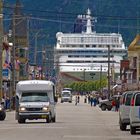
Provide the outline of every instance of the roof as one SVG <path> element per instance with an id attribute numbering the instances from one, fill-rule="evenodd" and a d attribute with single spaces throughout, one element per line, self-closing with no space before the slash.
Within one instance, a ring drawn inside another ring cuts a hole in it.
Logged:
<path id="1" fill-rule="evenodd" d="M 128 48 L 128 51 L 138 51 L 136 50 L 140 49 L 140 34 L 137 34 L 133 41 L 131 43 Z"/>
<path id="2" fill-rule="evenodd" d="M 41 80 L 26 80 L 24 81 L 19 81 L 16 86 L 16 95 L 21 96 L 22 92 L 36 91 L 34 92 L 38 91 L 47 92 L 51 94 L 52 94 L 52 92 L 48 92 L 48 91 L 52 91 L 54 90 L 53 85 L 54 85 L 53 82 L 49 81 Z"/>
<path id="3" fill-rule="evenodd" d="M 53 82 L 44 80 L 23 80 L 25 81 L 20 81 L 16 84 L 22 85 L 26 84 L 26 85 L 30 84 L 28 85 L 32 84 L 30 85 L 35 84 L 48 84 L 53 85 Z"/>

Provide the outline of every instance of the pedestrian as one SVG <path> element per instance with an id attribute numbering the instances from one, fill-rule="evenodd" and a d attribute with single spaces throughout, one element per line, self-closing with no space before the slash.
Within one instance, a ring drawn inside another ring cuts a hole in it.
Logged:
<path id="1" fill-rule="evenodd" d="M 117 111 L 118 113 L 120 103 L 119 100 L 119 98 L 116 98 L 115 101 L 115 111 Z"/>
<path id="2" fill-rule="evenodd" d="M 90 95 L 88 95 L 88 103 L 92 102 L 90 100 Z"/>
<path id="3" fill-rule="evenodd" d="M 78 101 L 78 96 L 75 96 L 75 105 L 77 105 Z"/>
<path id="4" fill-rule="evenodd" d="M 93 99 L 94 106 L 96 106 L 97 102 L 97 100 L 96 95 Z"/>
<path id="5" fill-rule="evenodd" d="M 84 102 L 85 103 L 87 103 L 87 95 L 85 95 Z"/>
<path id="6" fill-rule="evenodd" d="M 3 95 L 2 99 L 1 104 L 5 109 L 5 97 Z"/>
<path id="7" fill-rule="evenodd" d="M 115 104 L 115 100 L 113 99 L 111 103 L 112 105 L 112 110 L 115 111 L 116 105 Z"/>
<path id="8" fill-rule="evenodd" d="M 80 97 L 79 94 L 77 98 L 79 104 L 80 101 Z"/>
<path id="9" fill-rule="evenodd" d="M 90 104 L 92 107 L 93 103 L 93 96 L 90 96 Z"/>

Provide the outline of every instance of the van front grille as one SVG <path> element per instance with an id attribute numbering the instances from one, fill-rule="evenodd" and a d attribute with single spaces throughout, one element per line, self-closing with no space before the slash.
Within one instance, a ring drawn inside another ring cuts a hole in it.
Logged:
<path id="1" fill-rule="evenodd" d="M 27 111 L 41 111 L 43 109 L 41 108 L 26 108 Z"/>

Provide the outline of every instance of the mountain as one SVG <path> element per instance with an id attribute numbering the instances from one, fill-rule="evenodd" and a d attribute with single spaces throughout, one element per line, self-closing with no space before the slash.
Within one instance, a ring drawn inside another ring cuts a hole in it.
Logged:
<path id="1" fill-rule="evenodd" d="M 139 0 L 116 0 L 118 1 L 112 0 L 41 0 L 43 1 L 35 0 L 19 0 L 22 4 L 22 12 L 26 15 L 30 16 L 30 32 L 33 33 L 36 31 L 40 30 L 40 34 L 44 34 L 45 37 L 48 44 L 54 45 L 56 40 L 55 39 L 56 34 L 58 31 L 67 32 L 73 32 L 74 30 L 74 24 L 76 20 L 77 15 L 80 14 L 85 14 L 87 8 L 90 8 L 94 17 L 97 17 L 97 22 L 95 26 L 96 33 L 97 32 L 106 33 L 117 32 L 121 33 L 127 46 L 128 46 L 139 31 L 140 29 L 140 15 L 139 10 L 140 4 Z M 12 13 L 13 9 L 11 8 L 7 8 L 6 5 L 10 5 L 12 7 L 16 2 L 16 0 L 5 0 L 4 3 L 4 16 L 7 17 Z M 39 41 L 44 40 L 42 37 Z M 9 21 L 4 21 L 7 22 Z M 9 24 L 4 24 L 7 25 Z"/>

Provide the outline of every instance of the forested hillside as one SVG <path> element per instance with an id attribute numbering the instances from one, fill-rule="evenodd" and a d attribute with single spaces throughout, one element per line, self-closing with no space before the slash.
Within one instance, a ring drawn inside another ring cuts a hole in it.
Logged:
<path id="1" fill-rule="evenodd" d="M 22 4 L 22 11 L 25 15 L 29 15 L 35 18 L 31 18 L 30 23 L 30 28 L 39 30 L 42 29 L 48 37 L 46 41 L 50 44 L 55 44 L 55 36 L 56 32 L 60 31 L 65 32 L 71 32 L 73 31 L 74 23 L 78 14 L 83 14 L 86 12 L 87 8 L 90 8 L 93 16 L 97 17 L 97 22 L 95 28 L 96 32 L 117 32 L 121 33 L 125 41 L 126 45 L 129 45 L 130 43 L 136 35 L 136 34 L 140 32 L 140 0 L 20 0 Z M 12 5 L 16 3 L 16 0 L 5 0 L 3 5 Z M 12 13 L 12 9 L 5 8 L 4 10 L 6 14 L 5 13 L 5 17 L 11 13 Z"/>

